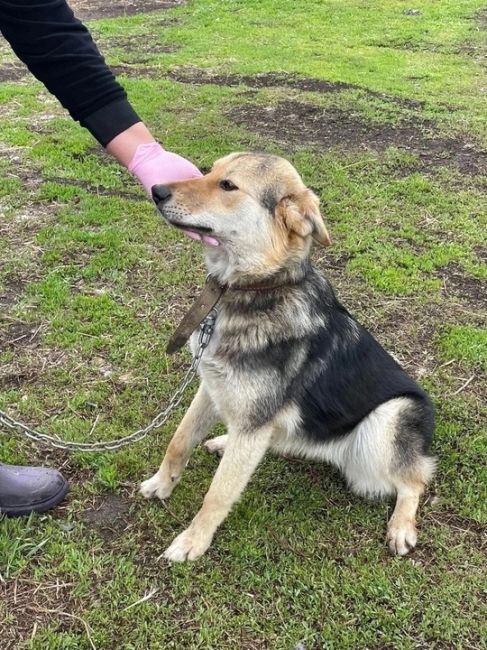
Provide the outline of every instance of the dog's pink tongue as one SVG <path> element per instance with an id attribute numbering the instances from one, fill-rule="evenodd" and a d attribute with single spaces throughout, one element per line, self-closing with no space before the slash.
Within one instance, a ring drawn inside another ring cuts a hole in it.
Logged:
<path id="1" fill-rule="evenodd" d="M 202 237 L 200 234 L 190 230 L 184 230 L 185 234 L 194 240 L 198 240 L 198 241 L 202 239 Z"/>
<path id="2" fill-rule="evenodd" d="M 220 242 L 215 238 L 208 235 L 203 235 L 202 240 L 203 238 L 203 242 L 211 246 L 213 246 L 215 247 L 220 245 Z"/>
<path id="3" fill-rule="evenodd" d="M 194 231 L 188 230 L 184 230 L 185 234 L 194 240 L 201 241 L 211 246 L 215 247 L 220 245 L 220 242 L 215 238 L 208 235 L 201 235 Z"/>

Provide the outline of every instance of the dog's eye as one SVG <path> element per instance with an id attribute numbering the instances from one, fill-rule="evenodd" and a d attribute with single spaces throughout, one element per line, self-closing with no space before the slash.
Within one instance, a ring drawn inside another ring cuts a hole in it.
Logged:
<path id="1" fill-rule="evenodd" d="M 238 190 L 238 188 L 232 181 L 228 180 L 221 180 L 219 184 L 220 188 L 224 190 L 225 191 L 231 191 Z"/>

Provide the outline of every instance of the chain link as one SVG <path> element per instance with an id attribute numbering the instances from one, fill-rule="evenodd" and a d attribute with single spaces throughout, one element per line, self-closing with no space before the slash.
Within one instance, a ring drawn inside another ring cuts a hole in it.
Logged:
<path id="1" fill-rule="evenodd" d="M 204 351 L 208 345 L 214 330 L 214 326 L 217 314 L 216 309 L 212 310 L 201 324 L 198 342 L 198 348 L 190 366 L 177 390 L 173 395 L 167 407 L 155 416 L 153 420 L 144 428 L 136 431 L 122 438 L 109 441 L 103 441 L 92 443 L 87 443 L 71 441 L 63 441 L 56 437 L 37 431 L 14 419 L 0 410 L 0 424 L 9 429 L 18 432 L 35 441 L 48 446 L 67 450 L 93 452 L 112 451 L 143 439 L 152 431 L 161 427 L 166 423 L 169 417 L 176 407 L 180 404 L 186 389 L 193 380 L 196 374 Z"/>

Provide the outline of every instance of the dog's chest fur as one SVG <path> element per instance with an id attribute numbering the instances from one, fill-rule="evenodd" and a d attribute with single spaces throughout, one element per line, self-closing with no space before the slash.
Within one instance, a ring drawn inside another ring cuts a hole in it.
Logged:
<path id="1" fill-rule="evenodd" d="M 311 317 L 301 289 L 286 289 L 269 293 L 234 294 L 226 296 L 217 310 L 218 314 L 212 339 L 204 354 L 200 367 L 201 378 L 224 420 L 231 421 L 248 422 L 249 428 L 254 428 L 269 420 L 284 403 L 285 393 L 290 381 L 300 372 L 307 348 L 307 335 L 319 326 L 319 320 Z M 198 341 L 193 336 L 192 345 L 193 350 Z"/>

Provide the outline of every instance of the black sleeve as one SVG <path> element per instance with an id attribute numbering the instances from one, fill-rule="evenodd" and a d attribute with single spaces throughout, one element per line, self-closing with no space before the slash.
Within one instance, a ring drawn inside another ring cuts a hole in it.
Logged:
<path id="1" fill-rule="evenodd" d="M 140 120 L 128 100 L 124 90 L 116 80 L 93 41 L 87 28 L 76 18 L 65 0 L 0 0 L 0 30 L 17 55 L 69 112 L 72 117 L 86 127 L 103 146 L 109 143 L 114 137 Z"/>

